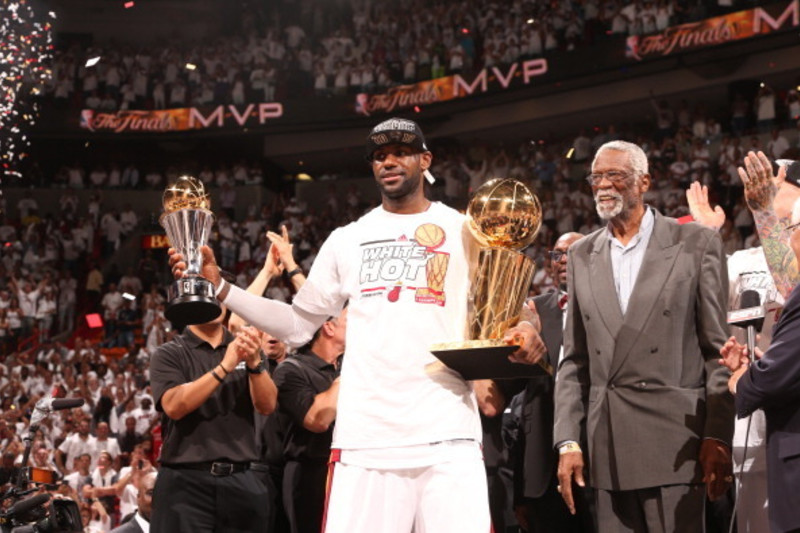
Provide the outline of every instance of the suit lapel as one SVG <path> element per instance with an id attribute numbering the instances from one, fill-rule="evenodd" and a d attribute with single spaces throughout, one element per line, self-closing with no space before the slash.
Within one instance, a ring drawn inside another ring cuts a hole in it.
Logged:
<path id="1" fill-rule="evenodd" d="M 542 335 L 545 340 L 550 363 L 555 370 L 557 368 L 559 355 L 562 342 L 563 332 L 563 319 L 562 312 L 558 304 L 560 294 L 560 290 L 553 290 L 544 303 L 545 307 L 540 314 L 542 322 Z"/>
<path id="2" fill-rule="evenodd" d="M 615 286 L 610 256 L 610 249 L 606 232 L 602 231 L 596 236 L 590 258 L 590 283 L 595 304 L 604 323 L 611 336 L 615 338 L 623 322 L 623 317 L 619 305 L 619 301 Z"/>
<path id="3" fill-rule="evenodd" d="M 612 378 L 628 356 L 634 344 L 640 335 L 655 306 L 656 301 L 661 293 L 674 265 L 679 252 L 683 245 L 681 242 L 674 242 L 668 225 L 661 215 L 656 212 L 653 232 L 640 268 L 622 325 L 616 341 L 614 358 L 608 375 Z"/>

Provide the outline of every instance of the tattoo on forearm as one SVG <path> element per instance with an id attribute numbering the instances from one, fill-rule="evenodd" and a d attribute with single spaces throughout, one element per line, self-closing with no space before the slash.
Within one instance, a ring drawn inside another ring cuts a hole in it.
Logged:
<path id="1" fill-rule="evenodd" d="M 765 256 L 777 288 L 784 297 L 788 297 L 794 287 L 800 280 L 797 258 L 789 244 L 788 234 L 785 230 L 791 223 L 789 219 L 779 218 L 773 210 L 753 211 L 754 219 Z"/>

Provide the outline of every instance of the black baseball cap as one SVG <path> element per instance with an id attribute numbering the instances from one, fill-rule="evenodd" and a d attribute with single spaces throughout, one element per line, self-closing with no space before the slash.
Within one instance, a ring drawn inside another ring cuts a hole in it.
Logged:
<path id="1" fill-rule="evenodd" d="M 404 144 L 412 147 L 419 152 L 423 152 L 428 151 L 422 130 L 416 122 L 408 119 L 394 117 L 380 123 L 373 128 L 367 138 L 366 143 L 366 158 L 371 161 L 373 153 L 379 148 L 385 145 L 394 144 Z"/>

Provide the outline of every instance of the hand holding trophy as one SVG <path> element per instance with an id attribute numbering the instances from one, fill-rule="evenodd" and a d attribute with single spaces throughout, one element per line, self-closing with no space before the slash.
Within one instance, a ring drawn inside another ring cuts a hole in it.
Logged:
<path id="1" fill-rule="evenodd" d="M 544 362 L 536 365 L 522 365 L 508 361 L 508 356 L 519 347 L 503 343 L 504 332 L 518 323 L 535 269 L 533 260 L 519 251 L 533 242 L 541 226 L 542 212 L 538 198 L 521 182 L 511 179 L 495 179 L 486 183 L 475 192 L 467 208 L 468 228 L 481 247 L 476 275 L 472 284 L 469 301 L 469 340 L 437 344 L 430 351 L 449 367 L 459 372 L 466 379 L 493 379 L 522 377 L 552 372 Z"/>
<path id="2" fill-rule="evenodd" d="M 169 302 L 164 314 L 172 323 L 184 325 L 205 323 L 219 317 L 221 309 L 215 298 L 215 289 L 213 284 L 201 276 L 202 259 L 200 247 L 207 244 L 215 218 L 210 209 L 210 199 L 202 183 L 192 176 L 181 176 L 164 191 L 162 202 L 164 211 L 159 220 L 166 233 L 171 246 L 183 256 L 187 266 L 183 277 L 173 282 L 169 290 Z"/>

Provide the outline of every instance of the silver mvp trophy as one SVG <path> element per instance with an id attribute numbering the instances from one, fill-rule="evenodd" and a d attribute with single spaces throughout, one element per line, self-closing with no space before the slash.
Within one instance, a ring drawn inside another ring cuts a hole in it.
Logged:
<path id="1" fill-rule="evenodd" d="M 165 190 L 162 199 L 164 211 L 159 220 L 161 226 L 165 229 L 170 245 L 182 255 L 187 265 L 183 277 L 172 284 L 169 289 L 169 301 L 165 313 L 166 318 L 175 324 L 180 326 L 205 323 L 219 317 L 221 309 L 215 298 L 215 287 L 211 282 L 201 276 L 202 258 L 200 247 L 207 244 L 215 218 L 210 209 L 210 199 L 201 182 L 192 176 L 181 176 Z"/>

